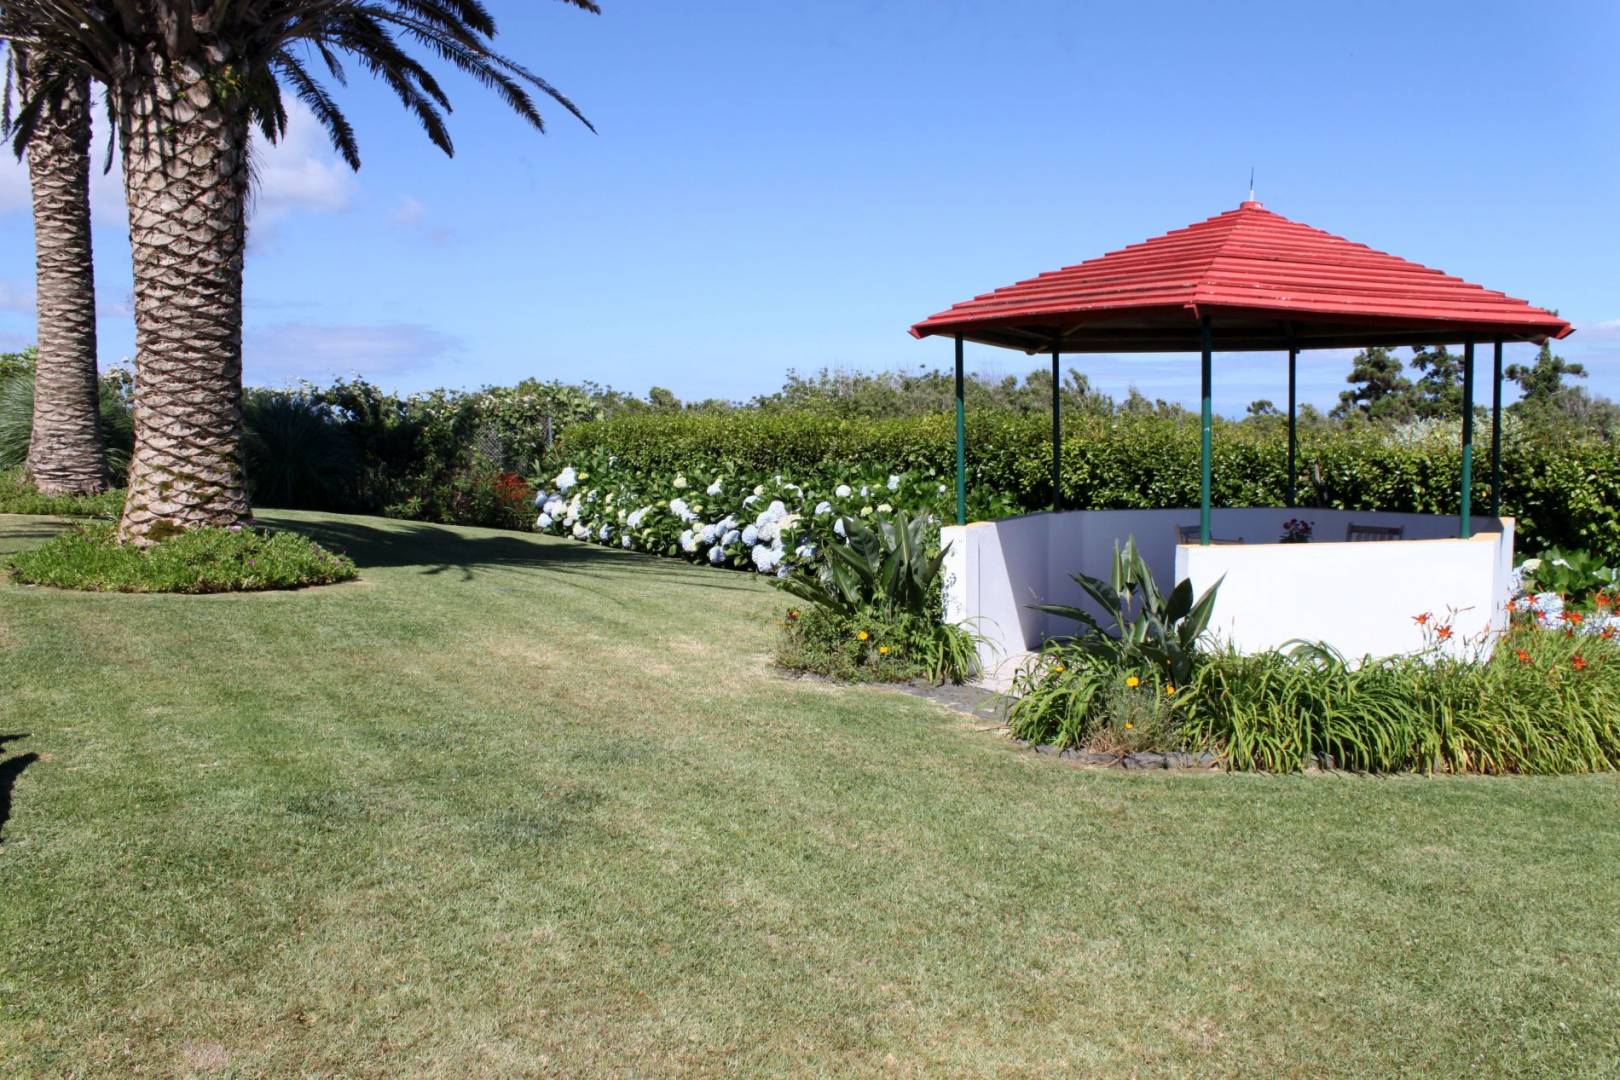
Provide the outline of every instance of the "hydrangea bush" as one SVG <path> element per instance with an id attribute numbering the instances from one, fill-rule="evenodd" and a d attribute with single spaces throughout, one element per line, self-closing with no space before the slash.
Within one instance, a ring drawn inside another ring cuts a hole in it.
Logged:
<path id="1" fill-rule="evenodd" d="M 954 497 L 939 477 L 930 473 L 840 471 L 834 475 L 791 476 L 781 473 L 763 475 L 724 465 L 655 475 L 621 467 L 612 456 L 597 454 L 577 459 L 551 478 L 536 495 L 536 528 L 543 533 L 690 561 L 786 577 L 794 567 L 810 564 L 820 549 L 842 538 L 841 517 L 870 521 L 896 512 L 942 520 Z"/>

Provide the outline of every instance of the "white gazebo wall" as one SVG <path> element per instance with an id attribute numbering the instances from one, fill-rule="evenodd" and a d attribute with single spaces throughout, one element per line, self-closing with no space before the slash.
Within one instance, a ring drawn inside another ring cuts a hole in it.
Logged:
<path id="1" fill-rule="evenodd" d="M 1074 623 L 1029 609 L 1036 602 L 1075 604 L 1094 610 L 1070 574 L 1108 577 L 1114 545 L 1132 536 L 1162 589 L 1188 576 L 1200 592 L 1225 574 L 1210 626 L 1244 652 L 1276 647 L 1296 639 L 1323 640 L 1351 658 L 1407 652 L 1422 646 L 1422 629 L 1411 616 L 1429 610 L 1442 620 L 1456 608 L 1455 641 L 1503 627 L 1512 561 L 1513 519 L 1474 518 L 1472 539 L 1458 539 L 1456 516 L 1311 509 L 1218 509 L 1212 514 L 1215 539 L 1244 539 L 1243 545 L 1178 545 L 1176 527 L 1198 523 L 1197 509 L 1076 511 L 1038 514 L 944 528 L 946 620 L 971 627 L 986 639 L 980 658 L 989 670 L 1053 637 L 1075 632 Z M 1349 523 L 1405 526 L 1402 541 L 1344 543 Z M 1313 522 L 1315 540 L 1309 544 L 1277 545 L 1284 522 L 1292 517 Z"/>

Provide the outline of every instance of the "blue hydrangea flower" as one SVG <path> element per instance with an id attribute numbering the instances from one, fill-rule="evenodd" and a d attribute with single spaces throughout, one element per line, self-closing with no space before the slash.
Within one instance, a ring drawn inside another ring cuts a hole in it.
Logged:
<path id="1" fill-rule="evenodd" d="M 744 544 L 751 547 L 757 543 L 759 538 L 759 531 L 757 526 L 753 525 L 749 525 L 742 531 L 741 538 Z"/>
<path id="2" fill-rule="evenodd" d="M 723 490 L 721 480 L 717 479 L 706 488 L 706 495 L 713 496 L 720 494 Z"/>
<path id="3" fill-rule="evenodd" d="M 888 490 L 893 491 L 897 490 L 901 483 L 902 478 L 898 475 L 891 474 L 887 481 L 887 486 Z"/>
<path id="4" fill-rule="evenodd" d="M 713 564 L 717 566 L 723 562 L 725 557 L 725 553 L 722 547 L 718 545 L 710 548 L 708 555 L 709 561 Z"/>
<path id="5" fill-rule="evenodd" d="M 830 502 L 823 500 L 816 505 L 813 513 L 817 516 L 821 516 L 831 512 L 833 508 Z"/>
<path id="6" fill-rule="evenodd" d="M 561 492 L 565 492 L 574 487 L 578 483 L 576 470 L 571 466 L 567 466 L 554 479 L 554 483 Z"/>
<path id="7" fill-rule="evenodd" d="M 728 547 L 739 542 L 742 535 L 737 529 L 733 528 L 725 533 L 721 541 L 722 545 Z"/>

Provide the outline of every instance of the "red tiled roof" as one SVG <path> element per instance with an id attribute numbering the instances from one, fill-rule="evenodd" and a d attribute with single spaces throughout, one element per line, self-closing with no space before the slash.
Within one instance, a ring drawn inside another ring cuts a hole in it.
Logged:
<path id="1" fill-rule="evenodd" d="M 1209 315 L 1216 350 L 1272 349 L 1454 343 L 1466 338 L 1541 341 L 1570 334 L 1570 324 L 1552 312 L 1286 218 L 1248 200 L 1235 210 L 1077 265 L 1049 272 L 958 304 L 911 327 L 914 337 L 962 334 L 965 339 L 1037 353 L 1057 346 L 1068 352 L 1148 352 L 1197 351 L 1200 347 L 1199 317 Z"/>

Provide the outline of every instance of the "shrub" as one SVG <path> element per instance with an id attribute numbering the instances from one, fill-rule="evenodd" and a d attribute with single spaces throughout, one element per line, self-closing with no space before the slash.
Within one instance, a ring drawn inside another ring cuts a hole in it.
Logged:
<path id="1" fill-rule="evenodd" d="M 1552 548 L 1540 553 L 1538 557 L 1524 559 L 1518 568 L 1520 584 L 1525 592 L 1532 594 L 1554 594 L 1571 607 L 1590 610 L 1598 598 L 1606 598 L 1605 590 L 1613 590 L 1620 585 L 1620 574 L 1596 555 L 1585 551 Z"/>
<path id="2" fill-rule="evenodd" d="M 212 528 L 187 531 L 145 549 L 117 544 L 112 523 L 83 523 L 36 548 L 13 556 L 4 565 L 16 582 L 90 591 L 201 593 L 287 589 L 346 581 L 358 576 L 354 563 L 295 533 L 256 528 L 227 529 Z"/>
<path id="3" fill-rule="evenodd" d="M 358 472 L 358 460 L 352 440 L 329 406 L 306 393 L 254 390 L 245 394 L 243 458 L 249 488 L 254 504 L 293 508 L 334 509 L 352 505 Z"/>
<path id="4" fill-rule="evenodd" d="M 40 493 L 24 476 L 21 466 L 0 470 L 0 513 L 82 517 L 115 518 L 122 512 L 125 490 L 119 487 L 96 495 L 73 495 L 51 496 Z"/>
<path id="5" fill-rule="evenodd" d="M 820 477 L 898 473 L 954 484 L 954 419 L 947 414 L 887 420 L 851 419 L 824 411 L 634 414 L 574 426 L 566 430 L 550 459 L 553 468 L 612 456 L 616 469 L 628 475 L 731 472 L 743 476 L 789 475 L 801 483 Z M 1538 428 L 1514 424 L 1504 428 L 1503 512 L 1518 517 L 1520 549 L 1586 548 L 1611 563 L 1620 563 L 1620 445 L 1598 439 L 1547 438 Z M 1199 437 L 1197 420 L 1162 413 L 1068 416 L 1060 471 L 1065 506 L 1086 508 L 1147 508 L 1197 505 L 1199 486 Z M 1299 456 L 1300 502 L 1303 506 L 1454 514 L 1459 506 L 1460 449 L 1453 441 L 1397 439 L 1373 425 L 1323 425 L 1302 429 Z M 967 419 L 968 486 L 974 518 L 1046 509 L 1051 504 L 1049 420 L 1040 416 L 970 410 Z M 1280 426 L 1217 420 L 1213 477 L 1216 506 L 1281 506 L 1286 496 L 1286 446 Z M 1489 505 L 1489 469 L 1475 468 L 1474 506 Z M 940 511 L 954 514 L 949 496 Z"/>
<path id="6" fill-rule="evenodd" d="M 938 547 L 937 530 L 927 518 L 912 518 L 902 512 L 880 516 L 872 526 L 841 516 L 837 523 L 842 539 L 829 545 L 812 570 L 781 580 L 780 587 L 809 605 L 807 611 L 792 609 L 785 620 L 777 661 L 782 667 L 848 679 L 903 680 L 922 677 L 934 682 L 961 682 L 975 670 L 977 639 L 968 631 L 942 623 L 940 574 L 945 552 Z"/>

